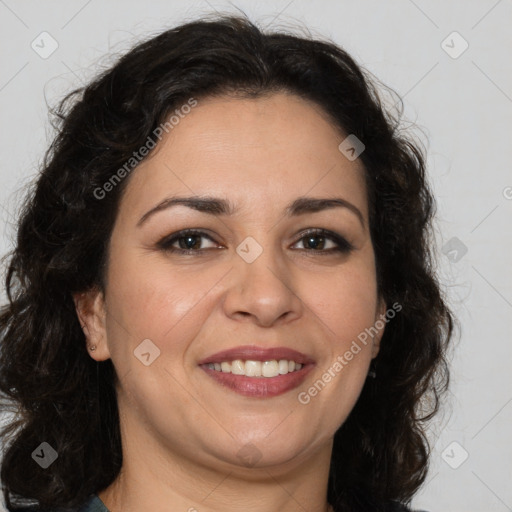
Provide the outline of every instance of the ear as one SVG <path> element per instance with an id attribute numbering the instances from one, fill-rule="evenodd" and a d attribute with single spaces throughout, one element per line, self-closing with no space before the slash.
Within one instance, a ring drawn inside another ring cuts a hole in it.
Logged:
<path id="1" fill-rule="evenodd" d="M 372 360 L 378 355 L 380 348 L 380 343 L 385 330 L 387 305 L 383 298 L 381 296 L 379 299 L 378 306 L 376 312 L 374 325 L 378 332 L 373 338 L 372 353 Z"/>
<path id="2" fill-rule="evenodd" d="M 73 294 L 73 298 L 78 318 L 84 332 L 86 339 L 88 352 L 91 357 L 99 362 L 110 358 L 110 353 L 107 346 L 106 323 L 106 310 L 103 292 L 96 287 L 85 292 Z"/>

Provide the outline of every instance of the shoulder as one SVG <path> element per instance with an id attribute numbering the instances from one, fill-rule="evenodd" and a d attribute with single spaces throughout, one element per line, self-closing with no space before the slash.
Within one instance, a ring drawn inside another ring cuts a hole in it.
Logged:
<path id="1" fill-rule="evenodd" d="M 388 501 L 384 502 L 377 499 L 369 492 L 362 492 L 360 488 L 345 498 L 346 502 L 339 504 L 335 510 L 344 511 L 349 510 L 353 512 L 427 512 L 429 511 L 410 508 L 410 506 L 396 501 Z"/>
<path id="2" fill-rule="evenodd" d="M 397 502 L 393 502 L 383 509 L 383 512 L 427 512 L 429 511 L 422 510 L 412 509 L 405 505 Z"/>
<path id="3" fill-rule="evenodd" d="M 69 508 L 53 508 L 55 509 L 42 508 L 38 506 L 33 506 L 25 507 L 21 508 L 9 509 L 9 512 L 109 512 L 109 511 L 97 495 L 91 495 L 82 505 L 73 509 Z"/>

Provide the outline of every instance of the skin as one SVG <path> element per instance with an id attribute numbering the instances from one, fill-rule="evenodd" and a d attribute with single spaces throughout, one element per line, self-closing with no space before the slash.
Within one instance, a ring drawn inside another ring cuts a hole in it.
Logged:
<path id="1" fill-rule="evenodd" d="M 204 99 L 160 142 L 155 152 L 134 170 L 123 196 L 111 238 L 105 291 L 94 290 L 75 296 L 76 309 L 85 331 L 88 344 L 98 347 L 89 355 L 99 361 L 111 358 L 120 380 L 117 388 L 123 447 L 123 466 L 120 476 L 99 495 L 111 512 L 187 510 L 192 511 L 328 511 L 326 491 L 333 436 L 352 410 L 364 385 L 371 359 L 378 353 L 382 330 L 306 405 L 299 403 L 297 394 L 308 389 L 387 308 L 377 294 L 374 253 L 368 226 L 368 211 L 363 166 L 359 160 L 349 161 L 337 148 L 346 135 L 336 128 L 318 106 L 290 94 L 279 93 L 257 99 L 220 97 Z M 220 385 L 198 366 L 199 359 L 237 345 L 287 346 L 313 357 L 316 365 L 300 387 L 273 398 L 246 397 Z M 139 218 L 165 198 L 175 195 L 207 195 L 227 199 L 240 209 L 235 215 L 211 215 L 178 205 L 159 212 L 138 227 Z M 294 200 L 304 196 L 319 198 L 343 197 L 361 212 L 363 222 L 348 208 L 338 207 L 287 218 L 283 209 Z M 161 239 L 185 228 L 204 229 L 214 240 L 194 238 L 197 253 L 187 255 L 163 251 L 157 245 Z M 337 243 L 327 238 L 324 245 L 311 245 L 302 233 L 309 228 L 324 228 L 342 236 L 355 247 L 351 252 L 326 252 Z M 160 349 L 160 356 L 147 367 L 132 353 L 144 339 L 149 339 Z M 264 249 L 261 255 L 249 264 L 235 250 L 250 235 Z M 261 457 L 253 467 L 236 454 L 250 442 Z"/>

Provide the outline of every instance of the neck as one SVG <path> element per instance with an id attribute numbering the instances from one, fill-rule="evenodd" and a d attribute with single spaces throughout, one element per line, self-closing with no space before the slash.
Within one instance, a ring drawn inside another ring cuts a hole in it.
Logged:
<path id="1" fill-rule="evenodd" d="M 137 512 L 141 510 L 151 510 L 155 512 L 166 512 L 170 510 L 180 510 L 192 512 L 233 512 L 242 509 L 246 512 L 290 512 L 300 510 L 315 512 L 328 512 L 332 510 L 326 501 L 328 476 L 332 446 L 331 440 L 310 454 L 282 464 L 251 468 L 226 462 L 191 458 L 196 454 L 188 454 L 184 451 L 173 450 L 167 445 L 160 444 L 155 436 L 146 429 L 138 427 L 137 423 L 127 423 L 121 420 L 121 429 L 123 444 L 123 466 L 116 480 L 98 495 L 111 512 Z"/>

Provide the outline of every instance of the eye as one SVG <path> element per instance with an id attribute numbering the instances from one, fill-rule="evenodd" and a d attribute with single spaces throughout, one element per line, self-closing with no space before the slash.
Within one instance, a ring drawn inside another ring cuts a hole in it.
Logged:
<path id="1" fill-rule="evenodd" d="M 354 249 L 354 248 L 347 240 L 333 232 L 323 229 L 312 229 L 303 234 L 297 243 L 304 245 L 302 249 L 309 252 L 316 252 L 326 254 L 337 252 L 347 253 Z"/>
<path id="2" fill-rule="evenodd" d="M 165 251 L 187 255 L 195 254 L 198 255 L 214 248 L 219 248 L 219 244 L 214 241 L 213 238 L 203 231 L 190 229 L 180 231 L 162 239 L 157 244 L 158 248 Z M 316 253 L 324 255 L 335 253 L 347 253 L 355 248 L 345 239 L 339 235 L 330 231 L 323 229 L 311 229 L 302 233 L 300 238 L 294 245 L 302 244 L 302 248 L 298 249 L 310 253 Z M 205 245 L 202 241 L 207 241 Z"/>
<path id="3" fill-rule="evenodd" d="M 160 249 L 171 252 L 175 252 L 185 254 L 198 253 L 206 249 L 216 248 L 214 246 L 219 246 L 212 238 L 204 232 L 196 230 L 183 230 L 161 240 L 157 244 Z M 205 247 L 201 240 L 208 240 L 213 246 Z"/>

